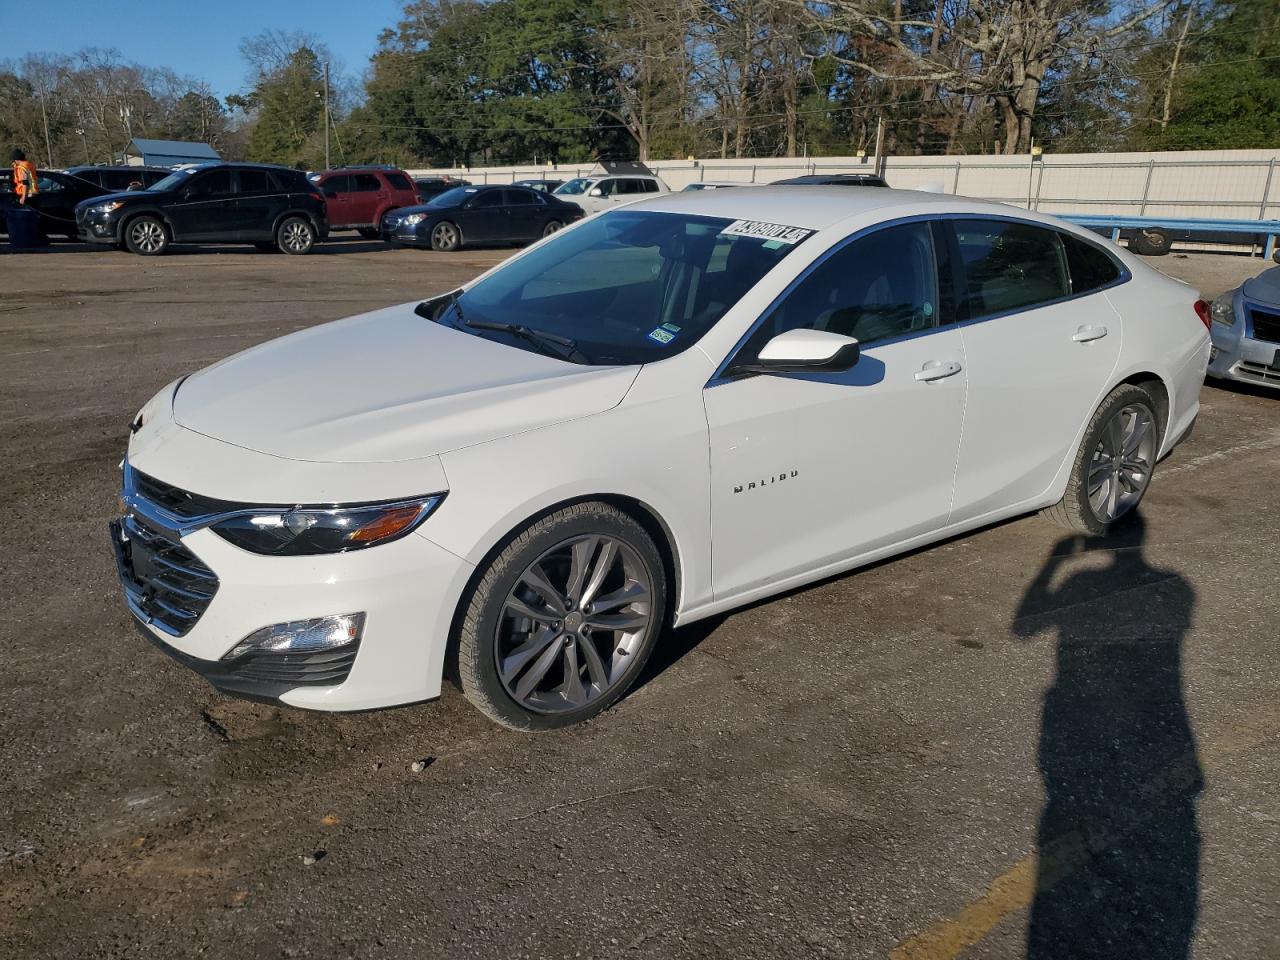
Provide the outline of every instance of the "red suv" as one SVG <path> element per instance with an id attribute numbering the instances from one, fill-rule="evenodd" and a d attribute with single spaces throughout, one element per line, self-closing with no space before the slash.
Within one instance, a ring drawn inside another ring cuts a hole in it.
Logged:
<path id="1" fill-rule="evenodd" d="M 389 167 L 361 167 L 357 166 L 324 171 L 311 177 L 325 197 L 331 230 L 356 229 L 362 236 L 372 239 L 379 238 L 379 227 L 384 213 L 395 208 L 415 205 L 420 202 L 414 183 L 404 171 Z"/>

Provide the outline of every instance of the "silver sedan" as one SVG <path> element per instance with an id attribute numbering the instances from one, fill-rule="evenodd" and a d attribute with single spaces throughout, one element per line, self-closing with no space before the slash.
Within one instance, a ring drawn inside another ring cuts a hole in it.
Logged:
<path id="1" fill-rule="evenodd" d="M 1273 267 L 1220 296 L 1211 304 L 1211 326 L 1212 350 L 1208 376 L 1280 389 L 1280 267 Z"/>

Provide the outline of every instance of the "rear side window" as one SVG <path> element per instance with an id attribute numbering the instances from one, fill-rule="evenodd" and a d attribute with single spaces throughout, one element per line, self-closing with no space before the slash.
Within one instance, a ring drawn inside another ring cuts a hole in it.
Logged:
<path id="1" fill-rule="evenodd" d="M 375 175 L 371 174 L 357 174 L 352 176 L 353 186 L 354 191 L 361 192 L 366 192 L 381 190 L 381 183 Z"/>
<path id="2" fill-rule="evenodd" d="M 533 192 L 527 189 L 514 189 L 508 189 L 503 191 L 505 195 L 505 203 L 509 205 L 535 205 L 541 202 L 539 197 Z"/>
<path id="3" fill-rule="evenodd" d="M 386 174 L 388 180 L 392 188 L 396 190 L 412 190 L 413 187 L 408 178 L 404 174 L 392 172 Z"/>
<path id="4" fill-rule="evenodd" d="M 972 319 L 1029 308 L 1069 296 L 1070 290 L 1065 253 L 1057 232 L 1034 225 L 1010 221 L 976 220 L 953 220 L 964 279 L 959 305 L 961 319 Z"/>
<path id="5" fill-rule="evenodd" d="M 642 180 L 640 182 L 642 186 L 642 192 L 649 193 L 653 193 L 658 192 L 658 185 L 656 181 L 652 180 Z"/>
<path id="6" fill-rule="evenodd" d="M 1060 238 L 1064 248 L 1069 269 L 1072 294 L 1082 294 L 1109 285 L 1120 277 L 1120 269 L 1108 254 L 1094 244 L 1069 234 L 1063 233 Z"/>
<path id="7" fill-rule="evenodd" d="M 241 170 L 239 174 L 240 188 L 241 192 L 264 193 L 273 189 L 270 177 L 265 170 Z"/>

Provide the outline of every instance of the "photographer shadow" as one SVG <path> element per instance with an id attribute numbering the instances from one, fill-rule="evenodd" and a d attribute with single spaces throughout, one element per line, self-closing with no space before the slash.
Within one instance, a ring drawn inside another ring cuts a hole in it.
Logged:
<path id="1" fill-rule="evenodd" d="M 1178 960 L 1189 957 L 1197 918 L 1201 840 L 1195 805 L 1204 780 L 1183 695 L 1181 647 L 1192 621 L 1196 592 L 1182 575 L 1148 565 L 1143 552 L 1144 523 L 1134 515 L 1104 541 L 1068 536 L 1056 546 L 1023 597 L 1012 629 L 1021 638 L 1056 631 L 1057 675 L 1044 698 L 1038 758 L 1046 797 L 1039 824 L 1037 882 L 1029 919 L 1028 960 L 1063 960 L 1079 958 Z"/>

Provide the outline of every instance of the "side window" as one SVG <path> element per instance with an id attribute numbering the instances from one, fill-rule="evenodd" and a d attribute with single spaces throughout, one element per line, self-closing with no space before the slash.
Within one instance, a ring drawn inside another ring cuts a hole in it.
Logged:
<path id="1" fill-rule="evenodd" d="M 232 179 L 230 170 L 223 169 L 209 172 L 196 178 L 190 188 L 194 197 L 210 197 L 232 194 Z"/>
<path id="2" fill-rule="evenodd" d="M 529 206 L 537 204 L 539 201 L 536 195 L 532 191 L 525 189 L 508 189 L 503 191 L 505 196 L 505 203 L 509 205 Z"/>
<path id="3" fill-rule="evenodd" d="M 1057 232 L 1040 226 L 1012 221 L 965 219 L 953 221 L 958 250 L 964 275 L 964 288 L 959 292 L 961 319 L 972 319 L 1031 307 L 1065 297 L 1070 293 L 1065 253 Z"/>
<path id="4" fill-rule="evenodd" d="M 37 185 L 39 193 L 47 194 L 61 191 L 66 187 L 61 181 L 53 178 L 45 174 L 37 174 Z"/>
<path id="5" fill-rule="evenodd" d="M 1063 233 L 1059 235 L 1065 251 L 1071 282 L 1071 293 L 1082 294 L 1109 285 L 1120 277 L 1120 269 L 1108 254 L 1095 245 L 1070 234 Z"/>
<path id="6" fill-rule="evenodd" d="M 241 170 L 239 173 L 240 191 L 246 193 L 265 193 L 272 190 L 271 180 L 266 170 Z"/>
<path id="7" fill-rule="evenodd" d="M 505 203 L 503 190 L 493 189 L 494 190 L 482 191 L 477 195 L 474 202 L 474 206 L 478 208 L 488 208 L 501 206 Z"/>
<path id="8" fill-rule="evenodd" d="M 933 238 L 929 223 L 917 222 L 882 229 L 855 241 L 834 253 L 803 278 L 757 329 L 738 356 L 745 360 L 754 360 L 762 347 L 775 335 L 799 328 L 823 330 L 857 338 L 863 345 L 936 327 L 939 315 Z"/>
<path id="9" fill-rule="evenodd" d="M 405 191 L 412 190 L 413 186 L 407 177 L 403 174 L 396 172 L 389 172 L 386 176 L 392 188 L 396 190 Z"/>
<path id="10" fill-rule="evenodd" d="M 352 178 L 354 185 L 353 189 L 358 192 L 369 192 L 381 190 L 382 186 L 376 175 L 371 174 L 354 174 Z"/>
<path id="11" fill-rule="evenodd" d="M 617 180 L 606 180 L 596 184 L 601 190 L 603 196 L 607 197 L 615 195 L 620 192 L 620 185 L 621 181 Z"/>
<path id="12" fill-rule="evenodd" d="M 343 174 L 338 174 L 325 178 L 321 183 L 321 188 L 324 193 L 343 193 L 350 192 L 350 176 Z"/>
<path id="13" fill-rule="evenodd" d="M 143 182 L 141 173 L 135 175 L 127 171 L 100 171 L 100 185 L 108 189 L 116 191 L 123 191 L 127 190 L 131 182 Z"/>
<path id="14" fill-rule="evenodd" d="M 645 179 L 640 181 L 642 192 L 649 193 L 654 193 L 659 192 L 658 184 L 655 180 Z"/>

